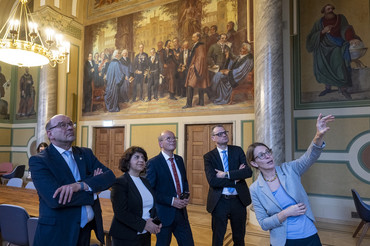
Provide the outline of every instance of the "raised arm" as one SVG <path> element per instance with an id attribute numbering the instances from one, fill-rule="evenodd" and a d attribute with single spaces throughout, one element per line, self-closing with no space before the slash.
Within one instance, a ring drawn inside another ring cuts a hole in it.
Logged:
<path id="1" fill-rule="evenodd" d="M 326 133 L 326 132 L 330 130 L 330 126 L 329 128 L 326 123 L 334 121 L 334 116 L 332 115 L 328 115 L 324 117 L 323 117 L 321 113 L 320 113 L 317 119 L 316 126 L 316 134 L 313 140 L 313 143 L 320 147 L 322 146 L 323 142 L 323 138 Z"/>

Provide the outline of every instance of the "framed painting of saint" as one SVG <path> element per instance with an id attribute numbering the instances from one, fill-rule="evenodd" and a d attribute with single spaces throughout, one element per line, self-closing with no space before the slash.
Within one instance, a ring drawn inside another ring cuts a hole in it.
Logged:
<path id="1" fill-rule="evenodd" d="M 336 1 L 327 1 L 317 0 L 313 1 L 303 0 L 297 2 L 298 19 L 296 20 L 298 34 L 295 38 L 295 59 L 300 62 L 294 63 L 295 99 L 295 108 L 299 109 L 310 108 L 349 107 L 370 105 L 370 68 L 366 67 L 370 64 L 370 55 L 367 51 L 370 41 L 369 1 L 357 0 L 349 2 L 344 0 Z"/>

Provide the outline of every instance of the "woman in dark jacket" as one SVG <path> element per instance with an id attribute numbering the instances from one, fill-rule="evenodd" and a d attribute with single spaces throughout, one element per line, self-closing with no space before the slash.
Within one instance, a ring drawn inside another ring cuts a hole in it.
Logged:
<path id="1" fill-rule="evenodd" d="M 153 192 L 147 180 L 139 176 L 145 172 L 147 158 L 147 154 L 143 148 L 133 146 L 126 150 L 121 158 L 119 165 L 120 170 L 124 172 L 124 175 L 120 176 L 112 187 L 111 198 L 114 213 L 114 217 L 112 223 L 109 234 L 112 236 L 113 246 L 123 245 L 128 246 L 151 246 L 151 233 L 155 234 L 160 232 L 161 225 L 159 221 L 152 219 L 155 217 L 154 198 Z"/>

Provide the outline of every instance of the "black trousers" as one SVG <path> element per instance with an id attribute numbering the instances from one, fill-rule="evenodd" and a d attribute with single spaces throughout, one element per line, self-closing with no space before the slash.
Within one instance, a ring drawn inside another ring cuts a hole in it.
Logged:
<path id="1" fill-rule="evenodd" d="M 96 222 L 95 223 L 95 219 L 93 219 L 93 220 L 86 224 L 85 227 L 80 229 L 80 231 L 77 246 L 90 246 L 91 231 L 93 230 Z"/>
<path id="2" fill-rule="evenodd" d="M 243 246 L 245 245 L 244 241 L 246 228 L 246 217 L 247 215 L 246 208 L 237 196 L 232 198 L 226 199 L 223 195 L 218 202 L 215 208 L 212 212 L 212 229 L 213 233 L 212 242 L 212 246 L 222 246 L 227 227 L 228 220 L 230 219 L 230 223 L 232 231 L 232 235 L 234 246 Z"/>
<path id="3" fill-rule="evenodd" d="M 150 246 L 151 244 L 151 234 L 148 232 L 144 234 L 140 234 L 136 236 L 136 239 L 132 240 L 125 240 L 119 239 L 112 237 L 112 245 L 115 246 Z"/>
<path id="4" fill-rule="evenodd" d="M 172 233 L 176 239 L 179 246 L 194 246 L 194 242 L 191 229 L 189 222 L 187 218 L 185 218 L 184 211 L 181 209 L 176 209 L 175 217 L 173 222 L 170 225 L 162 227 L 160 233 L 156 234 L 157 238 L 156 246 L 167 246 L 171 245 Z"/>

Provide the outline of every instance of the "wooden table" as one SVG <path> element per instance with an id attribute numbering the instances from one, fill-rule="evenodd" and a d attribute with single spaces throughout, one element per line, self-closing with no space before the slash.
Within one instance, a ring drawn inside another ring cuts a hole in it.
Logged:
<path id="1" fill-rule="evenodd" d="M 39 198 L 36 190 L 30 189 L 21 188 L 5 186 L 6 185 L 0 185 L 0 204 L 8 204 L 20 206 L 24 208 L 28 213 L 32 217 L 39 217 Z M 102 210 L 103 224 L 104 232 L 106 236 L 106 245 L 111 245 L 111 240 L 108 234 L 111 224 L 113 217 L 113 211 L 110 199 L 99 198 Z"/>

